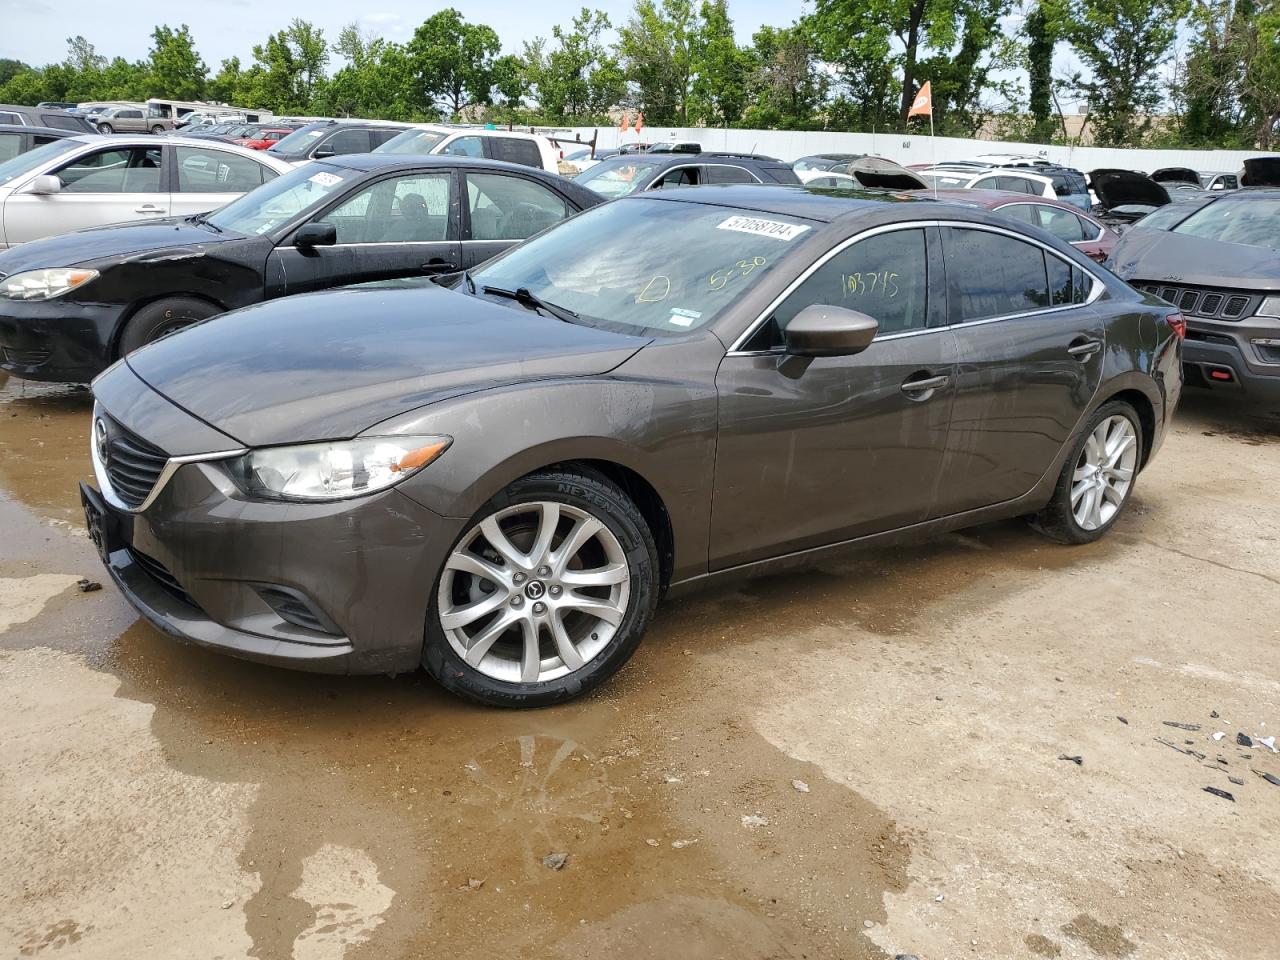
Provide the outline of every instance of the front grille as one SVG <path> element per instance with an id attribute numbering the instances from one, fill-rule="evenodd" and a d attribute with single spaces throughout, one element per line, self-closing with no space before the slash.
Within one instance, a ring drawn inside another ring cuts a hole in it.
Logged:
<path id="1" fill-rule="evenodd" d="M 1160 297 L 1177 308 L 1185 315 L 1213 319 L 1236 320 L 1254 313 L 1263 298 L 1259 295 L 1243 295 L 1191 286 L 1148 283 L 1137 280 L 1134 285 L 1144 291 Z"/>
<path id="2" fill-rule="evenodd" d="M 14 365 L 34 367 L 47 362 L 51 355 L 51 351 L 38 349 L 26 350 L 20 350 L 4 346 L 3 351 L 4 358 L 7 363 Z"/>
<path id="3" fill-rule="evenodd" d="M 107 461 L 105 465 L 106 472 L 113 488 L 120 500 L 130 507 L 139 507 L 151 492 L 159 478 L 169 458 L 165 452 L 104 417 L 107 428 Z"/>
<path id="4" fill-rule="evenodd" d="M 193 607 L 197 606 L 194 601 L 168 569 L 158 561 L 130 546 L 128 552 L 131 558 L 149 577 L 169 595 L 180 602 Z"/>

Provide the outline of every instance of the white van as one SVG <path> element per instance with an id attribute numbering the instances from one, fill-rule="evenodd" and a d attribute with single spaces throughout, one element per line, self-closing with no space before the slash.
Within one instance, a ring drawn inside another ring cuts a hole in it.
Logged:
<path id="1" fill-rule="evenodd" d="M 408 155 L 448 155 L 490 159 L 526 165 L 558 174 L 559 152 L 545 136 L 514 131 L 473 127 L 457 127 L 440 124 L 417 124 L 378 147 L 372 152 Z"/>

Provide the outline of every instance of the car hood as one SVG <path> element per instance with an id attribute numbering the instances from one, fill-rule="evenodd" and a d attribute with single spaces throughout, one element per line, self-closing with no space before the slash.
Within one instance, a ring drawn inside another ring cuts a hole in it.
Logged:
<path id="1" fill-rule="evenodd" d="M 1149 178 L 1158 183 L 1169 183 L 1173 184 L 1184 183 L 1197 187 L 1201 187 L 1200 178 L 1196 171 L 1186 168 L 1171 167 L 1158 169 L 1152 172 Z"/>
<path id="2" fill-rule="evenodd" d="M 1280 158 L 1274 157 L 1258 157 L 1244 160 L 1240 184 L 1244 186 L 1280 186 Z"/>
<path id="3" fill-rule="evenodd" d="M 1105 211 L 1117 206 L 1132 205 L 1162 206 L 1171 202 L 1169 194 L 1165 188 L 1147 176 L 1131 171 L 1105 169 L 1090 171 L 1090 183 L 1100 205 Z"/>
<path id="4" fill-rule="evenodd" d="M 1132 230 L 1126 232 L 1113 251 L 1109 263 L 1113 271 L 1127 281 L 1142 280 L 1247 290 L 1274 290 L 1280 288 L 1280 254 L 1267 248 L 1218 241 L 1165 231 Z"/>
<path id="5" fill-rule="evenodd" d="M 394 289 L 372 287 L 344 289 L 271 301 L 217 317 L 130 354 L 126 362 L 136 375 L 175 404 L 249 447 L 350 438 L 389 418 L 448 397 L 524 380 L 599 375 L 612 370 L 651 340 L 560 321 L 514 304 L 499 303 L 440 288 Z"/>
<path id="6" fill-rule="evenodd" d="M 162 251 L 175 247 L 216 244 L 231 239 L 230 235 L 222 236 L 180 218 L 140 223 L 98 227 L 67 234 L 30 241 L 0 253 L 0 273 L 7 276 L 26 270 L 74 265 L 91 261 L 125 257 L 145 252 Z"/>

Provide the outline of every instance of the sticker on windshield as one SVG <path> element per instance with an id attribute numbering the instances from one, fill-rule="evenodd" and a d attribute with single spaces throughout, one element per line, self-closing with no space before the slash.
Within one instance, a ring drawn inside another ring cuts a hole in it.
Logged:
<path id="1" fill-rule="evenodd" d="M 670 317 L 667 319 L 670 324 L 682 327 L 689 327 L 702 316 L 701 312 L 689 310 L 681 308 L 672 308 Z"/>
<path id="2" fill-rule="evenodd" d="M 341 182 L 342 177 L 326 172 L 319 172 L 308 178 L 309 182 L 313 182 L 323 187 L 332 187 Z"/>
<path id="3" fill-rule="evenodd" d="M 735 215 L 718 224 L 718 229 L 735 231 L 789 242 L 809 229 L 809 226 L 792 224 L 766 219 L 739 215 Z"/>

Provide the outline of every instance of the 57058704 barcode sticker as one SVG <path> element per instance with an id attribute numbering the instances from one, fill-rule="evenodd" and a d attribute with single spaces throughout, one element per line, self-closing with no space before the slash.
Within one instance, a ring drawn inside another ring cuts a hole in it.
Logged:
<path id="1" fill-rule="evenodd" d="M 735 231 L 789 242 L 808 230 L 809 226 L 792 224 L 763 218 L 735 215 L 717 225 L 718 229 Z"/>

